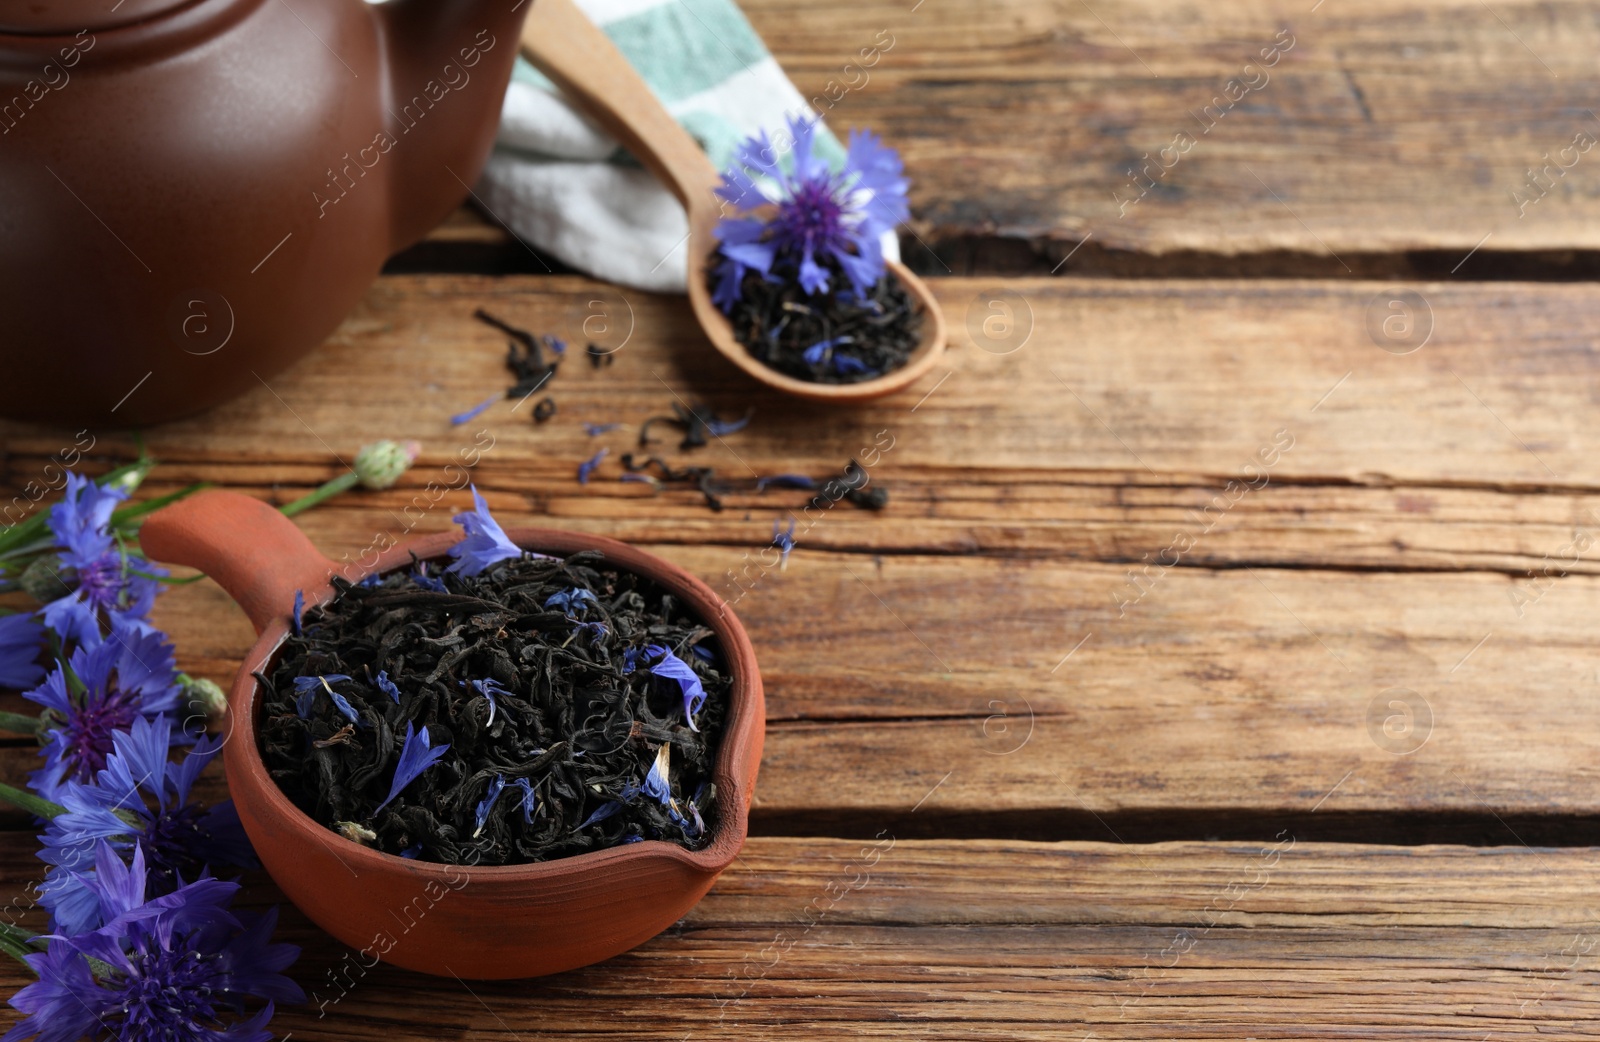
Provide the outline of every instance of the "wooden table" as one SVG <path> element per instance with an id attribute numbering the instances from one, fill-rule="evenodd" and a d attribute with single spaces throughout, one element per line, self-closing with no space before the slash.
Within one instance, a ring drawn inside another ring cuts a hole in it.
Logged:
<path id="1" fill-rule="evenodd" d="M 1600 413 L 1595 411 L 1600 207 L 1597 113 L 1599 25 L 1590 6 L 1498 0 L 1252 0 L 1248 3 L 898 0 L 747 0 L 749 14 L 808 97 L 836 95 L 834 125 L 871 125 L 903 150 L 914 185 L 906 258 L 928 275 L 953 325 L 948 360 L 911 392 L 867 409 L 829 410 L 765 395 L 710 352 L 684 303 L 558 274 L 480 217 L 464 213 L 397 261 L 327 346 L 267 386 L 206 417 L 149 431 L 158 492 L 201 479 L 282 502 L 332 475 L 363 441 L 415 436 L 427 451 L 394 491 L 351 494 L 302 518 L 322 547 L 355 555 L 379 533 L 444 530 L 464 493 L 429 494 L 472 435 L 446 418 L 504 386 L 501 338 L 469 319 L 475 306 L 576 340 L 595 299 L 628 316 L 629 339 L 609 369 L 570 362 L 551 386 L 561 411 L 543 427 L 501 403 L 481 419 L 495 442 L 471 475 L 503 520 L 595 531 L 649 546 L 733 596 L 759 651 L 768 691 L 768 743 L 747 849 L 703 903 L 665 935 L 611 962 L 541 981 L 487 984 L 352 967 L 354 956 L 286 909 L 311 1007 L 279 1012 L 274 1028 L 303 1039 L 1202 1038 L 1593 1036 L 1600 1009 L 1599 567 Z M 726 476 L 834 470 L 876 438 L 893 441 L 871 474 L 892 498 L 881 514 L 841 504 L 801 532 L 788 569 L 732 585 L 802 494 L 737 494 L 716 514 L 696 494 L 574 478 L 577 462 L 632 435 L 585 436 L 581 424 L 639 421 L 690 399 L 756 415 L 748 430 L 692 454 Z M 189 671 L 226 680 L 252 636 L 243 615 L 209 582 L 167 592 L 157 608 Z M 59 447 L 58 431 L 4 426 L 6 481 L 19 486 Z M 34 837 L 13 820 L 0 863 L 12 892 L 38 877 Z M 846 63 L 883 33 L 894 43 L 866 81 Z M 33 754 L 0 749 L 14 781 Z M 251 901 L 277 898 L 265 877 L 252 880 Z M 97 452 L 129 453 L 131 440 L 105 438 Z"/>

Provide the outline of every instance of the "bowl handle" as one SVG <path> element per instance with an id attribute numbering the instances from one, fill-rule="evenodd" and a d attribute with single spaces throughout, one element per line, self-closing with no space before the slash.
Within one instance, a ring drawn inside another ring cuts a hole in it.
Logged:
<path id="1" fill-rule="evenodd" d="M 140 528 L 140 547 L 148 557 L 164 562 L 198 568 L 220 585 L 246 612 L 258 634 L 274 621 L 288 618 L 296 590 L 303 591 L 308 605 L 317 602 L 337 566 L 318 551 L 296 524 L 265 502 L 234 492 L 206 489 L 153 513 Z"/>

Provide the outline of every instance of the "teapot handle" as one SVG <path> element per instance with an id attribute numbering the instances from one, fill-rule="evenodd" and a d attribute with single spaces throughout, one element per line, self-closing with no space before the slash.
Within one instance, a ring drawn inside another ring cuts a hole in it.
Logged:
<path id="1" fill-rule="evenodd" d="M 151 514 L 140 530 L 140 549 L 153 560 L 198 568 L 215 581 L 244 609 L 258 634 L 277 621 L 288 620 L 296 591 L 303 591 L 306 605 L 320 602 L 336 565 L 319 552 L 296 524 L 268 504 L 240 493 L 206 489 Z"/>
<path id="2" fill-rule="evenodd" d="M 630 151 L 667 186 L 691 214 L 717 205 L 714 192 L 721 175 L 693 137 L 679 125 L 615 45 L 571 0 L 534 0 L 521 36 L 523 53 L 592 119 Z"/>

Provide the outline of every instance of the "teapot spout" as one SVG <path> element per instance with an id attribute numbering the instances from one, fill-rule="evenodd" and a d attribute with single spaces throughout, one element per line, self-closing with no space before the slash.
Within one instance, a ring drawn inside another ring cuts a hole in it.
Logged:
<path id="1" fill-rule="evenodd" d="M 387 104 L 386 130 L 373 145 L 373 152 L 391 162 L 391 253 L 413 244 L 457 207 L 472 189 L 492 147 L 524 17 L 534 0 L 391 0 L 368 8 L 378 23 L 384 58 Z"/>

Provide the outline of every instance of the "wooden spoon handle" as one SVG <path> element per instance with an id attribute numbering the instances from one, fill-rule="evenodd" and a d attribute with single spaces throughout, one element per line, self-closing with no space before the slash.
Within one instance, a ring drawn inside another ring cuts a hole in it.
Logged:
<path id="1" fill-rule="evenodd" d="M 713 192 L 720 174 L 694 138 L 678 124 L 614 44 L 569 0 L 534 0 L 522 34 L 523 53 L 590 117 L 646 165 L 691 212 L 717 204 Z"/>

